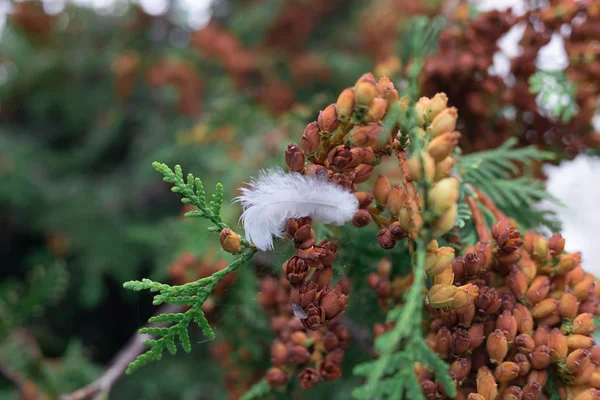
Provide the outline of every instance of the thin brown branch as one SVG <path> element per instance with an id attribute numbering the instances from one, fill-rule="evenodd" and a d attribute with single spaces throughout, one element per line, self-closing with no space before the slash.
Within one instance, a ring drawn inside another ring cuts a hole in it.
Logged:
<path id="1" fill-rule="evenodd" d="M 374 351 L 373 346 L 373 338 L 370 329 L 363 326 L 359 325 L 354 321 L 345 315 L 342 318 L 342 325 L 346 327 L 352 339 L 365 351 L 366 351 L 372 355 Z"/>
<path id="2" fill-rule="evenodd" d="M 406 150 L 401 148 L 397 147 L 395 152 L 399 163 L 399 166 L 402 172 L 403 176 L 403 182 L 404 186 L 408 189 L 408 185 L 414 186 L 414 184 L 409 180 L 410 174 L 408 167 L 407 160 L 407 155 Z"/>
<path id="3" fill-rule="evenodd" d="M 478 207 L 476 201 L 472 198 L 468 196 L 465 196 L 466 201 L 471 211 L 473 221 L 480 240 L 480 241 L 485 242 L 491 242 L 491 235 L 484 221 L 482 212 Z"/>
<path id="4" fill-rule="evenodd" d="M 25 384 L 25 379 L 21 377 L 19 373 L 0 360 L 0 374 L 15 385 L 20 388 Z"/>
<path id="5" fill-rule="evenodd" d="M 478 199 L 481 203 L 483 205 L 493 214 L 497 221 L 503 220 L 508 218 L 502 211 L 500 211 L 492 201 L 492 200 L 479 190 L 475 188 L 473 188 L 478 197 Z"/>
<path id="6" fill-rule="evenodd" d="M 152 338 L 150 335 L 136 333 L 122 349 L 117 354 L 113 359 L 108 367 L 100 377 L 88 385 L 69 394 L 62 395 L 59 400 L 79 400 L 88 399 L 98 400 L 107 397 L 111 389 L 116 382 L 124 373 L 129 364 L 145 349 L 143 342 Z M 157 310 L 156 315 L 167 313 L 175 313 L 183 311 L 183 307 L 170 304 L 165 304 Z M 164 326 L 167 324 L 152 324 L 149 326 Z"/>

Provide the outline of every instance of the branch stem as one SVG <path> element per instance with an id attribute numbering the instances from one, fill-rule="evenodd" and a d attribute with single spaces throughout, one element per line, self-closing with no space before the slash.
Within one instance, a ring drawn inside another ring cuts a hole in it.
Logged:
<path id="1" fill-rule="evenodd" d="M 473 198 L 469 196 L 465 196 L 466 201 L 470 209 L 472 214 L 472 218 L 480 241 L 488 243 L 491 241 L 491 235 L 484 221 L 482 212 L 478 207 L 476 202 Z"/>
<path id="2" fill-rule="evenodd" d="M 59 400 L 76 400 L 91 399 L 95 400 L 106 399 L 113 386 L 124 373 L 129 364 L 145 349 L 143 342 L 152 339 L 152 335 L 136 333 L 122 349 L 117 354 L 113 359 L 108 367 L 100 377 L 86 386 L 71 393 L 62 395 Z M 165 304 L 158 309 L 155 315 L 181 312 L 183 307 L 170 304 Z M 169 325 L 167 324 L 147 324 L 143 326 L 159 327 Z"/>

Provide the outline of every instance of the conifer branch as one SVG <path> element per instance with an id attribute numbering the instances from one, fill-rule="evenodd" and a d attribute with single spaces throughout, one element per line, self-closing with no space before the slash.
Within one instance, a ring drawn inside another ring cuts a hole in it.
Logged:
<path id="1" fill-rule="evenodd" d="M 491 241 L 491 235 L 485 223 L 483 215 L 481 211 L 478 207 L 475 199 L 468 196 L 466 196 L 466 201 L 471 211 L 472 218 L 480 241 L 486 242 L 486 243 Z"/>
<path id="2" fill-rule="evenodd" d="M 166 303 L 189 308 L 184 312 L 160 314 L 149 319 L 149 322 L 171 323 L 169 327 L 143 327 L 139 330 L 139 334 L 146 334 L 155 337 L 142 343 L 150 349 L 130 362 L 125 372 L 129 375 L 142 366 L 152 361 L 161 359 L 165 349 L 172 355 L 177 354 L 177 340 L 185 352 L 191 352 L 191 345 L 188 330 L 188 326 L 192 323 L 196 323 L 208 338 L 213 339 L 215 335 L 202 310 L 203 305 L 218 283 L 227 275 L 233 272 L 254 256 L 258 250 L 245 240 L 241 240 L 239 248 L 236 252 L 239 256 L 225 268 L 207 277 L 185 284 L 173 286 L 146 279 L 139 281 L 130 281 L 123 284 L 124 288 L 136 291 L 149 290 L 155 293 L 153 304 L 158 305 Z M 178 164 L 173 172 L 167 165 L 155 162 L 152 166 L 164 175 L 164 181 L 173 184 L 172 191 L 181 195 L 183 203 L 195 205 L 198 209 L 187 213 L 187 217 L 201 217 L 209 220 L 214 224 L 209 230 L 220 232 L 229 228 L 222 220 L 220 213 L 223 200 L 223 188 L 221 184 L 217 184 L 215 193 L 211 196 L 211 200 L 207 202 L 204 187 L 200 179 L 189 173 L 185 182 L 181 168 Z"/>
<path id="3" fill-rule="evenodd" d="M 0 374 L 17 387 L 22 391 L 27 382 L 20 374 L 0 359 Z"/>
<path id="4" fill-rule="evenodd" d="M 202 306 L 219 282 L 228 274 L 233 272 L 251 258 L 258 251 L 254 248 L 246 248 L 237 259 L 224 269 L 219 271 L 208 277 L 184 285 L 172 286 L 145 279 L 141 281 L 131 281 L 124 284 L 124 288 L 137 291 L 146 290 L 157 293 L 153 301 L 155 305 L 167 303 L 190 307 L 187 311 L 180 313 L 172 313 L 162 314 L 151 318 L 148 322 L 169 322 L 173 324 L 168 327 L 144 327 L 139 330 L 139 334 L 148 334 L 159 338 L 144 341 L 144 345 L 148 346 L 150 349 L 136 358 L 127 368 L 126 373 L 130 374 L 149 362 L 161 359 L 165 350 L 174 355 L 177 351 L 176 339 L 178 338 L 182 348 L 186 352 L 191 352 L 191 345 L 188 332 L 188 326 L 194 321 L 208 338 L 213 339 L 215 335 L 202 310 Z"/>
<path id="5" fill-rule="evenodd" d="M 545 111 L 550 113 L 555 118 L 559 118 L 564 125 L 569 122 L 577 110 L 576 89 L 575 85 L 569 80 L 564 70 L 551 71 L 541 70 L 537 70 L 529 79 L 529 89 L 530 93 L 538 95 L 538 105 Z"/>
<path id="6" fill-rule="evenodd" d="M 543 183 L 535 180 L 528 172 L 534 162 L 545 161 L 554 159 L 554 154 L 539 150 L 532 146 L 523 148 L 516 148 L 517 142 L 516 138 L 511 138 L 497 148 L 470 154 L 460 157 L 456 166 L 456 170 L 463 180 L 463 183 L 477 188 L 477 197 L 481 197 L 481 203 L 488 202 L 495 205 L 491 208 L 487 207 L 497 218 L 500 214 L 509 215 L 521 224 L 523 228 L 528 229 L 536 228 L 540 225 L 544 225 L 553 230 L 557 230 L 559 225 L 552 217 L 552 213 L 535 209 L 533 205 L 543 200 L 548 200 L 556 203 L 560 202 L 547 192 Z"/>
<path id="7" fill-rule="evenodd" d="M 450 397 L 454 397 L 456 391 L 455 384 L 448 374 L 449 366 L 432 351 L 426 344 L 422 335 L 421 328 L 423 301 L 423 291 L 425 287 L 425 246 L 423 240 L 419 239 L 415 250 L 414 280 L 410 289 L 406 295 L 404 304 L 390 311 L 387 317 L 388 321 L 396 322 L 394 328 L 378 337 L 375 342 L 375 349 L 380 355 L 378 359 L 358 365 L 354 368 L 353 374 L 367 378 L 365 384 L 353 391 L 353 396 L 358 399 L 386 398 L 393 399 L 411 398 L 416 399 L 424 399 L 419 382 L 413 371 L 415 362 L 420 362 L 428 366 L 436 375 Z M 402 350 L 398 351 L 401 346 Z"/>

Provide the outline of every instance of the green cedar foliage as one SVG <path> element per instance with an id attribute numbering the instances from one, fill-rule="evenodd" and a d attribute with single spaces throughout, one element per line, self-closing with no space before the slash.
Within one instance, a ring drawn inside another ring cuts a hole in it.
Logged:
<path id="1" fill-rule="evenodd" d="M 31 270 L 24 283 L 14 280 L 5 280 L 0 286 L 0 341 L 4 340 L 12 330 L 21 326 L 25 320 L 33 316 L 40 315 L 45 307 L 55 304 L 63 295 L 68 283 L 68 273 L 63 263 L 58 262 L 48 267 L 38 265 Z"/>
<path id="2" fill-rule="evenodd" d="M 178 286 L 172 286 L 147 279 L 127 282 L 123 285 L 125 288 L 137 291 L 148 290 L 155 292 L 153 304 L 158 305 L 165 303 L 190 307 L 186 312 L 178 313 L 160 314 L 149 319 L 149 323 L 170 323 L 169 327 L 144 327 L 139 330 L 139 334 L 146 334 L 158 337 L 144 342 L 150 349 L 136 358 L 129 366 L 126 372 L 131 373 L 151 361 L 161 359 L 163 352 L 167 350 L 173 355 L 177 353 L 177 339 L 185 352 L 191 352 L 191 345 L 187 327 L 193 322 L 197 324 L 208 338 L 214 339 L 216 335 L 206 319 L 202 310 L 202 306 L 219 282 L 228 274 L 235 271 L 253 257 L 257 250 L 245 241 L 242 241 L 242 247 L 236 259 L 225 268 L 205 278 Z M 186 213 L 186 217 L 195 217 L 209 219 L 213 224 L 208 230 L 219 232 L 228 227 L 221 219 L 221 208 L 223 201 L 223 188 L 221 184 L 217 184 L 216 190 L 207 203 L 205 191 L 201 180 L 188 173 L 187 181 L 184 181 L 182 169 L 178 164 L 173 172 L 167 165 L 154 162 L 153 166 L 156 170 L 164 175 L 164 181 L 173 184 L 172 191 L 182 196 L 181 203 L 194 205 L 198 209 Z"/>
<path id="3" fill-rule="evenodd" d="M 462 178 L 464 183 L 476 187 L 492 200 L 497 207 L 507 215 L 516 220 L 525 230 L 538 228 L 542 225 L 553 231 L 558 231 L 560 227 L 553 213 L 535 208 L 535 204 L 543 200 L 558 202 L 545 189 L 544 183 L 531 177 L 531 171 L 532 163 L 536 161 L 549 161 L 554 159 L 553 153 L 539 150 L 532 146 L 521 148 L 516 148 L 517 140 L 512 137 L 498 148 L 460 156 L 455 168 Z M 459 213 L 459 228 L 462 218 Z M 458 208 L 464 210 L 464 204 Z"/>
<path id="4" fill-rule="evenodd" d="M 538 99 L 540 107 L 546 110 L 555 118 L 560 119 L 563 124 L 568 123 L 577 110 L 576 96 L 576 87 L 568 78 L 564 70 L 549 71 L 543 70 L 538 70 L 529 78 L 530 92 L 533 94 L 538 94 Z"/>
<path id="5" fill-rule="evenodd" d="M 394 328 L 378 337 L 375 342 L 375 348 L 379 356 L 376 360 L 357 365 L 354 369 L 353 374 L 366 377 L 366 383 L 353 391 L 353 397 L 357 399 L 371 399 L 375 398 L 398 399 L 408 398 L 415 399 L 424 399 L 420 386 L 414 373 L 414 362 L 421 362 L 434 372 L 448 394 L 454 396 L 456 389 L 454 383 L 448 374 L 449 365 L 437 356 L 425 343 L 421 330 L 423 302 L 422 295 L 425 285 L 425 271 L 424 267 L 425 251 L 423 241 L 419 240 L 417 244 L 414 274 L 414 282 L 406 295 L 404 304 L 388 312 L 387 321 L 396 323 Z"/>

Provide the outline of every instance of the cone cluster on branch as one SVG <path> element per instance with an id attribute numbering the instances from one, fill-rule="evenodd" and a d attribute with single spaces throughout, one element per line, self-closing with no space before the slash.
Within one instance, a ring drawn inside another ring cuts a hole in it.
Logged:
<path id="1" fill-rule="evenodd" d="M 353 224 L 359 228 L 374 222 L 381 227 L 376 239 L 384 249 L 392 249 L 398 240 L 408 238 L 415 239 L 420 235 L 425 223 L 437 235 L 442 235 L 454 227 L 457 213 L 458 179 L 449 176 L 455 161 L 451 156 L 460 135 L 455 129 L 457 110 L 447 106 L 447 97 L 442 92 L 431 98 L 421 98 L 414 108 L 417 124 L 415 135 L 428 143 L 426 148 L 409 159 L 398 135 L 399 127 L 395 122 L 392 126 L 384 126 L 385 115 L 395 106 L 402 112 L 407 112 L 406 99 L 399 99 L 398 93 L 389 79 L 384 77 L 377 82 L 371 73 L 361 76 L 353 87 L 343 90 L 337 101 L 321 111 L 317 120 L 308 124 L 302 136 L 300 145 L 290 143 L 285 152 L 285 161 L 291 171 L 309 175 L 327 177 L 330 181 L 355 192 L 360 208 L 353 218 Z M 345 308 L 348 292 L 340 284 L 331 290 L 332 264 L 337 254 L 337 244 L 325 241 L 318 244 L 309 219 L 290 219 L 286 228 L 286 234 L 296 244 L 296 254 L 283 264 L 284 286 L 293 300 L 287 315 L 294 314 L 300 319 L 291 318 L 296 329 L 317 331 L 337 327 L 336 318 Z M 387 177 L 381 175 L 376 178 L 372 192 L 358 191 L 358 185 L 370 179 L 375 165 L 386 155 L 391 155 L 395 150 L 404 178 L 392 186 Z M 288 381 L 290 368 L 276 368 L 268 372 L 267 378 L 272 386 L 279 386 Z M 323 378 L 317 367 L 313 370 L 304 370 L 300 376 L 303 387 L 310 387 Z M 380 295 L 380 305 L 392 294 L 390 285 L 370 282 Z M 428 205 L 424 204 L 415 185 L 416 181 L 431 187 Z M 422 211 L 425 206 L 432 211 L 425 222 Z M 281 334 L 277 340 L 282 344 L 288 341 Z M 280 299 L 276 304 L 286 304 Z"/>
<path id="2" fill-rule="evenodd" d="M 274 387 L 284 386 L 295 372 L 300 371 L 298 377 L 301 387 L 305 389 L 315 386 L 318 382 L 334 380 L 341 376 L 341 363 L 350 340 L 349 332 L 340 322 L 341 313 L 345 310 L 350 287 L 349 281 L 343 278 L 332 288 L 333 268 L 332 264 L 337 254 L 337 244 L 324 240 L 317 245 L 314 231 L 310 226 L 310 219 L 290 219 L 285 233 L 294 241 L 297 253 L 283 264 L 281 278 L 266 277 L 262 280 L 259 301 L 271 318 L 271 326 L 277 337 L 270 347 L 272 368 L 266 373 L 265 378 L 268 384 Z"/>
<path id="3" fill-rule="evenodd" d="M 426 271 L 433 281 L 425 299 L 427 314 L 432 317 L 425 327 L 429 347 L 450 364 L 450 374 L 459 388 L 457 399 L 481 400 L 506 399 L 544 399 L 542 392 L 550 378 L 557 387 L 562 399 L 600 399 L 600 350 L 591 335 L 595 330 L 594 315 L 599 315 L 600 288 L 594 276 L 582 270 L 579 253 L 564 253 L 565 240 L 557 233 L 548 239 L 529 231 L 523 238 L 506 218 L 493 225 L 492 240 L 488 243 L 480 242 L 472 248 L 465 249 L 464 256 L 455 256 L 453 248 L 439 247 L 434 240 L 427 248 Z M 400 300 L 410 285 L 410 278 L 397 278 L 391 283 L 388 278 L 387 268 L 379 268 L 377 273 L 369 275 L 366 282 L 380 294 L 379 287 L 391 286 L 385 307 Z M 415 366 L 426 399 L 446 399 L 443 389 L 425 366 Z M 392 327 L 376 324 L 374 330 L 376 337 Z"/>
<path id="4" fill-rule="evenodd" d="M 452 155 L 460 134 L 454 130 L 458 114 L 456 108 L 447 106 L 448 99 L 444 93 L 438 93 L 431 99 L 423 97 L 413 106 L 418 125 L 414 130 L 417 138 L 429 141 L 424 151 L 417 151 L 408 159 L 405 151 L 397 140 L 393 142 L 403 175 L 403 180 L 392 185 L 386 176 L 380 174 L 375 180 L 372 192 L 356 192 L 361 207 L 353 223 L 359 227 L 365 226 L 367 221 L 374 220 L 381 228 L 376 239 L 384 249 L 393 249 L 398 241 L 407 237 L 413 240 L 419 236 L 425 222 L 435 237 L 443 235 L 455 226 L 457 214 L 457 202 L 459 194 L 459 181 L 449 175 L 456 161 Z M 426 206 L 414 184 L 415 181 L 431 186 Z M 422 211 L 425 206 L 433 212 L 425 217 Z M 369 198 L 375 199 L 376 206 L 370 206 Z"/>
<path id="5" fill-rule="evenodd" d="M 519 131 L 528 133 L 520 138 L 522 142 L 563 149 L 570 154 L 575 154 L 586 148 L 597 146 L 600 139 L 591 122 L 595 114 L 600 87 L 597 83 L 600 72 L 600 49 L 597 44 L 600 39 L 600 14 L 596 1 L 553 0 L 543 7 L 531 6 L 524 15 L 518 16 L 511 10 L 482 12 L 472 19 L 468 18 L 468 2 L 460 2 L 450 14 L 451 22 L 441 34 L 439 40 L 439 49 L 426 59 L 424 67 L 423 88 L 425 95 L 443 91 L 448 94 L 453 104 L 461 110 L 461 118 L 464 140 L 461 144 L 466 152 L 477 151 L 498 146 L 514 133 L 517 126 Z M 564 123 L 539 109 L 535 94 L 531 93 L 529 79 L 537 71 L 536 62 L 540 49 L 551 41 L 553 34 L 559 34 L 564 41 L 569 64 L 566 70 L 567 78 L 576 85 L 575 99 L 578 109 L 569 122 Z M 524 33 L 519 43 L 521 54 L 512 59 L 509 74 L 514 82 L 510 83 L 502 77 L 492 72 L 494 55 L 499 51 L 498 40 L 511 29 L 517 25 L 524 26 Z M 501 111 L 507 108 L 515 109 L 514 119 Z M 571 34 L 565 34 L 567 27 L 571 30 Z"/>

